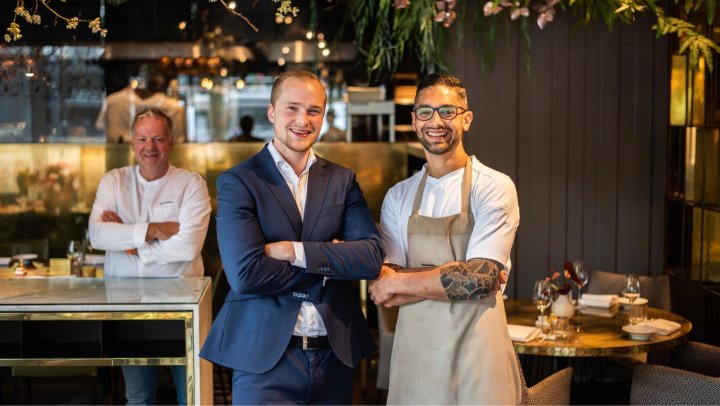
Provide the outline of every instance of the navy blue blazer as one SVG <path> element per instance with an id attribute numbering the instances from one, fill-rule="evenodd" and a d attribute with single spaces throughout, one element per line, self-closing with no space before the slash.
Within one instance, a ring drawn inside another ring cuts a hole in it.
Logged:
<path id="1" fill-rule="evenodd" d="M 378 276 L 384 255 L 379 234 L 360 188 L 352 171 L 318 157 L 310 169 L 304 219 L 302 220 L 292 195 L 266 146 L 255 156 L 221 174 L 217 181 L 218 200 L 217 229 L 220 252 L 231 290 L 216 318 L 200 354 L 203 358 L 226 367 L 254 373 L 262 373 L 271 369 L 280 359 L 288 345 L 303 301 L 313 302 L 323 320 L 333 352 L 342 362 L 351 367 L 357 366 L 362 357 L 372 354 L 376 348 L 359 305 L 358 290 L 352 286 L 351 280 L 374 279 Z M 264 255 L 264 244 L 279 241 L 303 241 L 306 259 L 306 269 L 295 267 L 286 261 L 277 260 Z M 340 244 L 331 243 L 333 239 L 343 240 Z"/>

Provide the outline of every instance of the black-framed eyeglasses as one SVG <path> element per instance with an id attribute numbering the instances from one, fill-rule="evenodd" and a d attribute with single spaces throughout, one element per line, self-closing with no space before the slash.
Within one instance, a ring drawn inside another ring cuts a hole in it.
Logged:
<path id="1" fill-rule="evenodd" d="M 455 118 L 458 114 L 462 114 L 468 111 L 462 107 L 447 105 L 449 106 L 441 106 L 436 108 L 425 106 L 415 107 L 413 110 L 415 116 L 418 120 L 425 121 L 432 119 L 435 111 L 437 111 L 440 118 L 444 120 L 451 120 Z"/>

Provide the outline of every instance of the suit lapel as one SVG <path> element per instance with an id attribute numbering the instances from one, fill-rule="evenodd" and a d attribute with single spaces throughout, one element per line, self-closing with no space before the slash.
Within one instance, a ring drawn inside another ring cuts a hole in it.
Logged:
<path id="1" fill-rule="evenodd" d="M 276 166 L 270 153 L 265 145 L 263 150 L 257 155 L 258 161 L 258 169 L 262 176 L 267 180 L 266 184 L 279 203 L 292 225 L 296 235 L 300 236 L 302 231 L 303 225 L 297 206 L 291 192 L 282 176 Z"/>
<path id="2" fill-rule="evenodd" d="M 308 177 L 308 185 L 303 225 L 302 228 L 302 241 L 309 240 L 315 227 L 323 205 L 330 177 L 329 172 L 326 167 L 326 161 L 318 157 L 316 162 L 310 169 Z"/>

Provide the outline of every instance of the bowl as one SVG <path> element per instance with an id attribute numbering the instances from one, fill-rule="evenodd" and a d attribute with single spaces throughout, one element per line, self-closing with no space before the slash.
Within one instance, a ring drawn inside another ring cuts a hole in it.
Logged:
<path id="1" fill-rule="evenodd" d="M 618 302 L 625 310 L 629 309 L 630 305 L 629 299 L 625 297 L 620 297 L 619 299 L 618 297 Z M 642 305 L 648 303 L 648 299 L 646 298 L 640 297 L 636 299 L 635 298 L 634 304 Z"/>
<path id="2" fill-rule="evenodd" d="M 647 341 L 650 337 L 656 330 L 654 327 L 646 325 L 640 324 L 633 325 L 626 325 L 622 327 L 622 330 L 629 334 L 630 338 L 634 340 L 643 341 Z"/>

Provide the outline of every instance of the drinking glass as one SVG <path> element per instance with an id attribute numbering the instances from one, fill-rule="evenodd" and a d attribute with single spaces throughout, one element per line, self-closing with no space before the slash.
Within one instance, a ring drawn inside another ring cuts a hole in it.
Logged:
<path id="1" fill-rule="evenodd" d="M 533 288 L 533 292 L 532 296 L 534 304 L 536 305 L 538 309 L 541 313 L 541 325 L 543 332 L 546 332 L 546 324 L 544 315 L 544 311 L 550 306 L 552 297 L 552 290 L 550 282 L 545 279 L 541 279 L 536 281 Z"/>
<path id="2" fill-rule="evenodd" d="M 632 304 L 640 295 L 640 283 L 639 278 L 635 275 L 631 274 L 626 277 L 624 288 L 622 292 L 625 297 L 628 298 L 629 303 Z"/>

